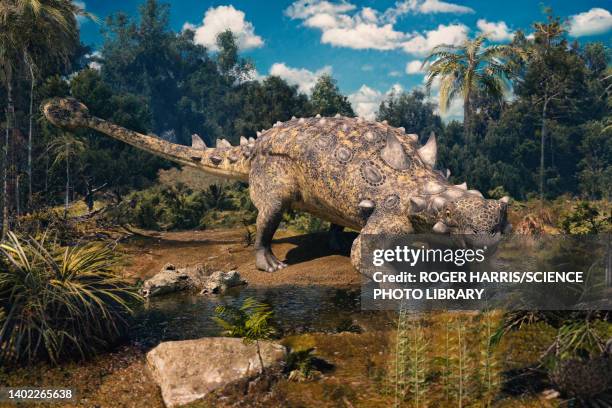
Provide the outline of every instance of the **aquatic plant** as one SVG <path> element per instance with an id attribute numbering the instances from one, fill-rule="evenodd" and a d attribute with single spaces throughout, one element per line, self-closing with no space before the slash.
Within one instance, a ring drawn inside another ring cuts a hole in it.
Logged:
<path id="1" fill-rule="evenodd" d="M 0 362 L 22 361 L 30 363 L 42 357 L 58 364 L 61 358 L 77 356 L 84 357 L 107 347 L 120 337 L 127 325 L 129 317 L 141 298 L 129 282 L 115 274 L 113 270 L 119 258 L 111 247 L 93 244 L 62 247 L 52 242 L 46 242 L 44 236 L 38 240 L 21 238 L 10 232 L 7 240 L 0 245 L 0 307 L 6 311 L 6 318 L 0 322 Z"/>
<path id="2" fill-rule="evenodd" d="M 216 306 L 214 320 L 221 327 L 225 335 L 232 337 L 237 337 L 242 338 L 245 344 L 255 343 L 257 352 L 261 367 L 261 372 L 265 373 L 264 363 L 261 354 L 259 341 L 269 339 L 276 331 L 272 325 L 273 312 L 269 305 L 260 302 L 250 297 L 245 299 L 243 303 L 239 308 L 222 305 Z"/>
<path id="3" fill-rule="evenodd" d="M 492 311 L 485 311 L 480 314 L 478 323 L 475 327 L 478 332 L 479 342 L 479 358 L 477 371 L 479 392 L 478 393 L 485 407 L 490 407 L 494 397 L 498 390 L 500 385 L 500 375 L 499 364 L 492 340 L 492 336 L 494 328 L 494 316 Z"/>
<path id="4" fill-rule="evenodd" d="M 467 394 L 467 388 L 470 381 L 470 377 L 468 349 L 468 344 L 466 336 L 466 323 L 461 319 L 457 319 L 454 327 L 456 346 L 456 354 L 455 358 L 451 360 L 453 364 L 451 366 L 451 375 L 452 383 L 456 385 L 453 393 L 456 400 L 456 407 L 463 408 Z"/>
<path id="5" fill-rule="evenodd" d="M 421 322 L 411 320 L 407 311 L 402 309 L 398 314 L 398 321 L 396 345 L 395 359 L 394 363 L 395 367 L 395 377 L 393 382 L 395 387 L 394 406 L 399 407 L 403 405 L 404 400 L 409 397 L 411 402 L 412 406 L 417 407 L 428 406 L 427 396 L 428 388 L 427 379 L 429 368 L 427 352 L 428 352 L 428 343 Z"/>

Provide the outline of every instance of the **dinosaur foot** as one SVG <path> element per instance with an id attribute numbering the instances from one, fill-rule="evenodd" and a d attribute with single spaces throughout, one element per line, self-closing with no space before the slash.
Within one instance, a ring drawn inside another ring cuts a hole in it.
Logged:
<path id="1" fill-rule="evenodd" d="M 279 260 L 272 252 L 270 249 L 262 248 L 256 251 L 256 267 L 260 270 L 271 272 L 285 268 L 287 265 Z"/>

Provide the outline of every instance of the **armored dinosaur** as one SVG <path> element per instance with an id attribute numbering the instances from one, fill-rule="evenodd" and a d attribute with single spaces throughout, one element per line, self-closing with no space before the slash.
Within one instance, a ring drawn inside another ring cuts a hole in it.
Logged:
<path id="1" fill-rule="evenodd" d="M 403 128 L 392 127 L 386 123 L 339 116 L 331 117 L 293 118 L 285 122 L 277 122 L 272 128 L 258 133 L 256 139 L 241 137 L 239 146 L 233 146 L 225 140 L 217 140 L 215 148 L 207 147 L 199 136 L 193 135 L 192 146 L 174 144 L 154 136 L 137 133 L 91 115 L 86 106 L 72 98 L 55 98 L 44 104 L 43 111 L 47 119 L 56 126 L 72 129 L 90 128 L 136 147 L 186 166 L 195 167 L 207 173 L 248 182 L 250 186 L 250 197 L 258 210 L 255 248 L 256 268 L 271 272 L 288 266 L 272 253 L 271 243 L 284 211 L 290 208 L 305 211 L 335 224 L 357 230 L 364 234 L 400 234 L 433 232 L 441 234 L 469 234 L 482 242 L 495 242 L 512 227 L 507 222 L 508 196 L 498 200 L 485 199 L 479 191 L 468 189 L 466 183 L 454 185 L 447 180 L 448 172 L 436 170 L 437 147 L 435 134 L 431 134 L 425 145 L 419 147 L 417 134 L 407 134 Z M 360 258 L 360 235 L 352 244 L 351 261 L 358 270 Z"/>

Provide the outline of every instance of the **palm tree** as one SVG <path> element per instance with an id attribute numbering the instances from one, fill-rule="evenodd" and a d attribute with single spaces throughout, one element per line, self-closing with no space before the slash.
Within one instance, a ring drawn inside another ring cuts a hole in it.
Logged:
<path id="1" fill-rule="evenodd" d="M 523 57 L 524 51 L 511 45 L 493 45 L 486 47 L 482 46 L 486 40 L 486 35 L 480 35 L 472 41 L 468 40 L 459 46 L 443 44 L 434 48 L 424 60 L 423 67 L 427 66 L 426 87 L 429 92 L 436 78 L 440 80 L 439 104 L 442 114 L 447 110 L 452 100 L 460 96 L 463 98 L 464 118 L 464 133 L 467 140 L 470 132 L 470 121 L 472 117 L 472 98 L 476 92 L 483 92 L 501 101 L 505 91 L 509 90 L 513 72 L 511 65 L 506 63 L 507 59 L 517 55 Z"/>
<path id="2" fill-rule="evenodd" d="M 67 216 L 70 202 L 70 182 L 71 184 L 70 162 L 84 152 L 86 148 L 85 142 L 77 137 L 73 133 L 64 132 L 50 143 L 48 150 L 49 149 L 55 157 L 53 164 L 65 163 L 66 180 L 65 191 L 65 201 L 64 216 Z"/>
<path id="3" fill-rule="evenodd" d="M 36 76 L 39 67 L 48 64 L 55 66 L 59 64 L 67 65 L 70 56 L 79 44 L 79 33 L 76 16 L 81 15 L 95 20 L 94 16 L 86 12 L 70 0 L 3 0 L 0 4 L 0 22 L 4 28 L 0 34 L 0 63 L 4 75 L 2 79 L 7 90 L 7 119 L 5 141 L 7 147 L 11 131 L 15 124 L 13 119 L 11 127 L 10 115 L 14 112 L 12 89 L 14 72 L 22 68 L 26 69 L 30 80 L 30 90 L 27 173 L 28 177 L 28 203 L 31 204 L 32 194 L 32 155 L 33 121 L 34 112 L 33 105 Z M 8 224 L 7 190 L 5 187 L 3 217 L 4 224 Z M 8 184 L 5 170 L 4 185 Z M 5 151 L 5 162 L 8 156 Z"/>
<path id="4" fill-rule="evenodd" d="M 21 41 L 24 65 L 27 67 L 30 80 L 29 132 L 28 133 L 28 200 L 31 205 L 32 191 L 32 156 L 33 118 L 33 99 L 37 68 L 43 63 L 49 63 L 67 65 L 69 62 L 69 58 L 79 44 L 79 31 L 75 16 L 83 16 L 95 20 L 97 19 L 69 0 L 22 0 L 20 17 L 26 30 L 22 30 Z"/>

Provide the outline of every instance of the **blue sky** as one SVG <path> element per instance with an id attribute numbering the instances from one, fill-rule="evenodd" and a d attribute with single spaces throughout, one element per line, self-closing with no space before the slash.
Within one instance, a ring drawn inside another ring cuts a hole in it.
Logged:
<path id="1" fill-rule="evenodd" d="M 361 116 L 371 117 L 384 95 L 392 89 L 411 89 L 422 84 L 423 76 L 419 69 L 422 58 L 431 47 L 441 43 L 459 43 L 484 31 L 493 42 L 508 42 L 517 28 L 529 35 L 533 21 L 543 20 L 542 5 L 551 6 L 556 14 L 567 20 L 570 37 L 585 41 L 602 41 L 612 46 L 612 0 L 559 0 L 543 3 L 532 0 L 516 0 L 509 2 L 482 0 L 377 0 L 343 1 L 329 0 L 267 1 L 243 0 L 219 1 L 169 0 L 171 7 L 171 25 L 174 30 L 189 28 L 196 31 L 196 41 L 214 50 L 214 36 L 228 27 L 238 35 L 243 54 L 253 59 L 259 76 L 275 74 L 300 87 L 307 94 L 319 74 L 329 72 L 336 78 L 342 91 L 349 96 L 354 108 Z M 102 19 L 118 10 L 136 16 L 140 0 L 105 1 L 101 0 L 85 0 L 84 7 Z M 82 42 L 96 47 L 102 40 L 99 24 L 84 21 L 81 25 Z M 457 102 L 448 112 L 449 118 L 461 115 L 461 106 Z"/>

